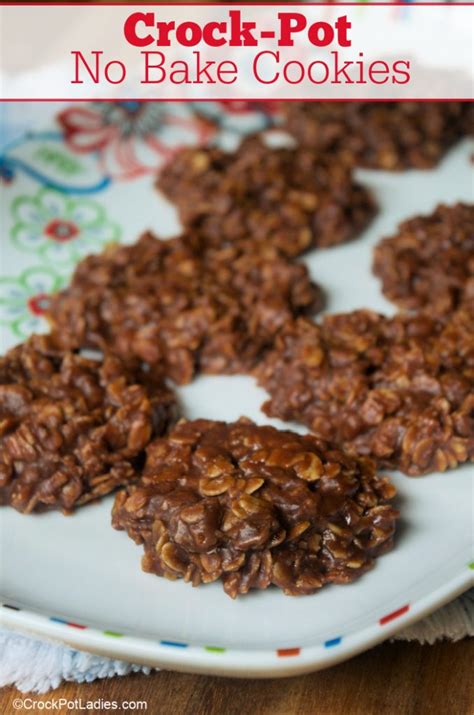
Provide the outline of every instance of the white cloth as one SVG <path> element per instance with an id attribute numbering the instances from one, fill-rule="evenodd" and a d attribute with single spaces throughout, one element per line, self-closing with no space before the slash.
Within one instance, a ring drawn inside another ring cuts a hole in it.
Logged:
<path id="1" fill-rule="evenodd" d="M 22 692 L 44 693 L 59 686 L 63 681 L 90 682 L 97 679 L 123 675 L 139 671 L 149 673 L 151 669 L 147 667 L 77 651 L 65 646 L 34 639 L 13 631 L 0 628 L 0 687 L 13 684 Z"/>
<path id="2" fill-rule="evenodd" d="M 22 692 L 44 693 L 59 686 L 62 681 L 90 682 L 96 679 L 128 674 L 132 672 L 150 672 L 150 668 L 77 651 L 67 647 L 38 640 L 0 628 L 0 687 L 13 684 Z M 464 637 L 474 635 L 474 588 L 464 595 L 418 623 L 398 633 L 394 639 L 412 641 L 431 644 L 438 640 L 445 639 L 456 641 Z"/>

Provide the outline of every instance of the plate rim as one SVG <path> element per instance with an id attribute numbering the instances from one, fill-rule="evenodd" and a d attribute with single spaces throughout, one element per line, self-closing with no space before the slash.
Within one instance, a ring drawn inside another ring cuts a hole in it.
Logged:
<path id="1" fill-rule="evenodd" d="M 415 600 L 402 605 L 373 623 L 346 636 L 299 648 L 265 649 L 238 649 L 180 643 L 171 641 L 162 641 L 108 631 L 47 615 L 42 611 L 19 608 L 2 599 L 0 603 L 0 625 L 17 632 L 89 653 L 162 669 L 198 674 L 246 678 L 290 677 L 323 669 L 335 665 L 363 652 L 388 639 L 402 629 L 417 622 L 474 586 L 474 560 L 467 563 L 465 568 L 442 585 Z"/>

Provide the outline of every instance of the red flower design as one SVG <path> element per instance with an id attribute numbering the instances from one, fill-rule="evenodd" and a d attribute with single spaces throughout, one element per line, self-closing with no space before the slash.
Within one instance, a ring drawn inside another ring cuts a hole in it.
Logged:
<path id="1" fill-rule="evenodd" d="M 47 224 L 44 229 L 44 233 L 53 240 L 62 243 L 71 240 L 79 234 L 79 229 L 73 222 L 62 219 L 54 219 Z"/>
<path id="2" fill-rule="evenodd" d="M 40 293 L 36 295 L 29 298 L 27 302 L 27 306 L 29 310 L 32 314 L 36 316 L 40 316 L 44 315 L 47 309 L 49 301 L 50 296 L 45 293 Z"/>
<path id="3" fill-rule="evenodd" d="M 59 113 L 57 118 L 63 130 L 66 143 L 71 150 L 78 153 L 97 152 L 103 174 L 122 180 L 132 179 L 157 170 L 164 162 L 169 160 L 179 148 L 185 145 L 203 143 L 211 137 L 215 130 L 212 123 L 194 115 L 184 105 L 180 106 L 157 102 L 96 102 L 84 107 L 71 106 Z"/>

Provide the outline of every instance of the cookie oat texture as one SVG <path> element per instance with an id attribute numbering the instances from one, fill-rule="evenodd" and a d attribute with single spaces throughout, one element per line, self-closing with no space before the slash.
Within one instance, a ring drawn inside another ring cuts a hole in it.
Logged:
<path id="1" fill-rule="evenodd" d="M 336 103 L 302 102 L 283 103 L 284 126 L 302 146 L 320 151 L 329 151 L 341 161 L 349 165 L 388 170 L 400 170 L 409 168 L 426 169 L 434 167 L 453 144 L 469 132 L 469 126 L 472 115 L 468 103 L 456 102 L 340 102 Z"/>
<path id="2" fill-rule="evenodd" d="M 158 188 L 177 206 L 180 218 L 184 225 L 190 228 L 197 226 L 210 244 L 220 246 L 227 244 L 249 246 L 257 244 L 271 245 L 287 256 L 294 257 L 311 248 L 327 247 L 353 239 L 367 226 L 375 212 L 375 205 L 369 191 L 354 181 L 351 169 L 329 155 L 303 149 L 268 146 L 258 135 L 246 138 L 235 152 L 226 152 L 216 147 L 183 149 L 162 171 L 157 182 Z"/>
<path id="3" fill-rule="evenodd" d="M 432 312 L 439 314 L 450 312 L 466 301 L 474 302 L 474 204 L 458 203 L 452 206 L 439 205 L 432 214 L 415 217 L 403 222 L 394 236 L 383 239 L 375 248 L 373 267 L 374 274 L 381 279 L 383 292 L 386 297 L 404 309 L 416 309 L 425 308 Z"/>
<path id="4" fill-rule="evenodd" d="M 262 407 L 267 415 L 304 423 L 319 437 L 336 443 L 351 454 L 373 457 L 381 468 L 398 469 L 411 476 L 449 469 L 469 460 L 474 461 L 474 306 L 468 304 L 451 315 L 439 318 L 426 314 L 399 314 L 391 318 L 366 310 L 326 316 L 320 325 L 301 319 L 286 326 L 278 336 L 274 348 L 255 372 L 260 384 L 268 391 L 270 398 Z"/>
<path id="5" fill-rule="evenodd" d="M 161 240 L 147 232 L 133 245 L 112 246 L 101 254 L 89 256 L 78 265 L 68 288 L 55 296 L 51 302 L 49 315 L 57 340 L 66 348 L 95 348 L 114 351 L 124 359 L 137 358 L 164 369 L 169 377 L 181 384 L 189 382 L 196 373 L 235 373 L 248 371 L 271 344 L 276 333 L 287 320 L 317 311 L 322 305 L 321 289 L 310 280 L 306 266 L 291 263 L 270 247 L 248 253 L 235 246 L 213 249 L 205 247 L 199 234 L 192 233 L 171 240 Z"/>
<path id="6" fill-rule="evenodd" d="M 0 504 L 9 505 L 24 513 L 56 509 L 66 512 L 102 496 L 136 477 L 144 455 L 144 450 L 152 438 L 162 434 L 177 415 L 174 395 L 159 378 L 138 368 L 126 367 L 115 357 L 108 356 L 101 360 L 90 359 L 68 352 L 60 352 L 48 336 L 34 336 L 0 358 Z"/>
<path id="7" fill-rule="evenodd" d="M 377 477 L 373 461 L 366 459 L 355 459 L 315 438 L 256 424 L 244 418 L 231 424 L 206 420 L 180 421 L 167 437 L 155 440 L 148 448 L 146 464 L 141 482 L 117 493 L 112 521 L 114 528 L 124 529 L 135 542 L 144 546 L 142 566 L 145 571 L 172 579 L 182 578 L 196 586 L 221 579 L 225 592 L 233 598 L 252 589 L 265 589 L 273 583 L 289 595 L 313 594 L 326 583 L 350 583 L 374 565 L 374 558 L 391 548 L 398 512 L 389 502 L 396 492 L 388 479 Z"/>

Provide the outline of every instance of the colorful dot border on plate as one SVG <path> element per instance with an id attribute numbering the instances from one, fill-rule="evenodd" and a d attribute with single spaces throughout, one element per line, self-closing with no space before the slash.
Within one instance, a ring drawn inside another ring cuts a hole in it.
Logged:
<path id="1" fill-rule="evenodd" d="M 113 638 L 127 638 L 126 634 L 110 630 L 100 630 L 55 616 L 43 616 L 44 619 L 54 623 L 65 627 L 83 631 L 94 631 L 101 635 Z M 403 615 L 409 611 L 410 603 L 405 605 L 381 617 L 378 622 L 381 627 L 390 622 Z M 289 657 L 296 657 L 300 655 L 303 649 L 300 647 L 275 648 L 275 653 L 278 658 Z M 160 645 L 175 649 L 188 649 L 192 644 L 171 640 L 160 640 L 156 642 Z M 323 648 L 332 648 L 340 645 L 343 641 L 343 636 L 336 636 L 320 643 Z M 210 653 L 223 654 L 230 650 L 224 647 L 208 645 L 198 647 Z M 24 609 L 9 604 L 3 603 L 2 608 L 20 612 Z"/>
<path id="2" fill-rule="evenodd" d="M 68 629 L 75 629 L 81 631 L 87 631 L 99 635 L 115 639 L 127 639 L 128 635 L 112 630 L 101 630 L 61 618 L 57 616 L 46 616 L 35 612 L 35 616 Z M 192 648 L 219 655 L 223 655 L 233 650 L 223 647 L 210 645 L 196 646 L 184 642 L 164 639 L 155 641 L 157 645 L 177 651 Z M 408 613 L 411 609 L 412 604 L 407 603 L 381 616 L 373 625 L 377 625 L 382 628 Z M 273 649 L 277 658 L 297 657 L 301 655 L 304 648 L 296 646 Z M 344 642 L 345 636 L 337 635 L 318 644 L 321 648 L 326 649 L 336 648 Z M 7 603 L 0 603 L 1 608 L 12 611 L 19 612 L 25 610 Z M 474 561 L 470 561 L 467 565 L 468 570 L 474 570 Z"/>

